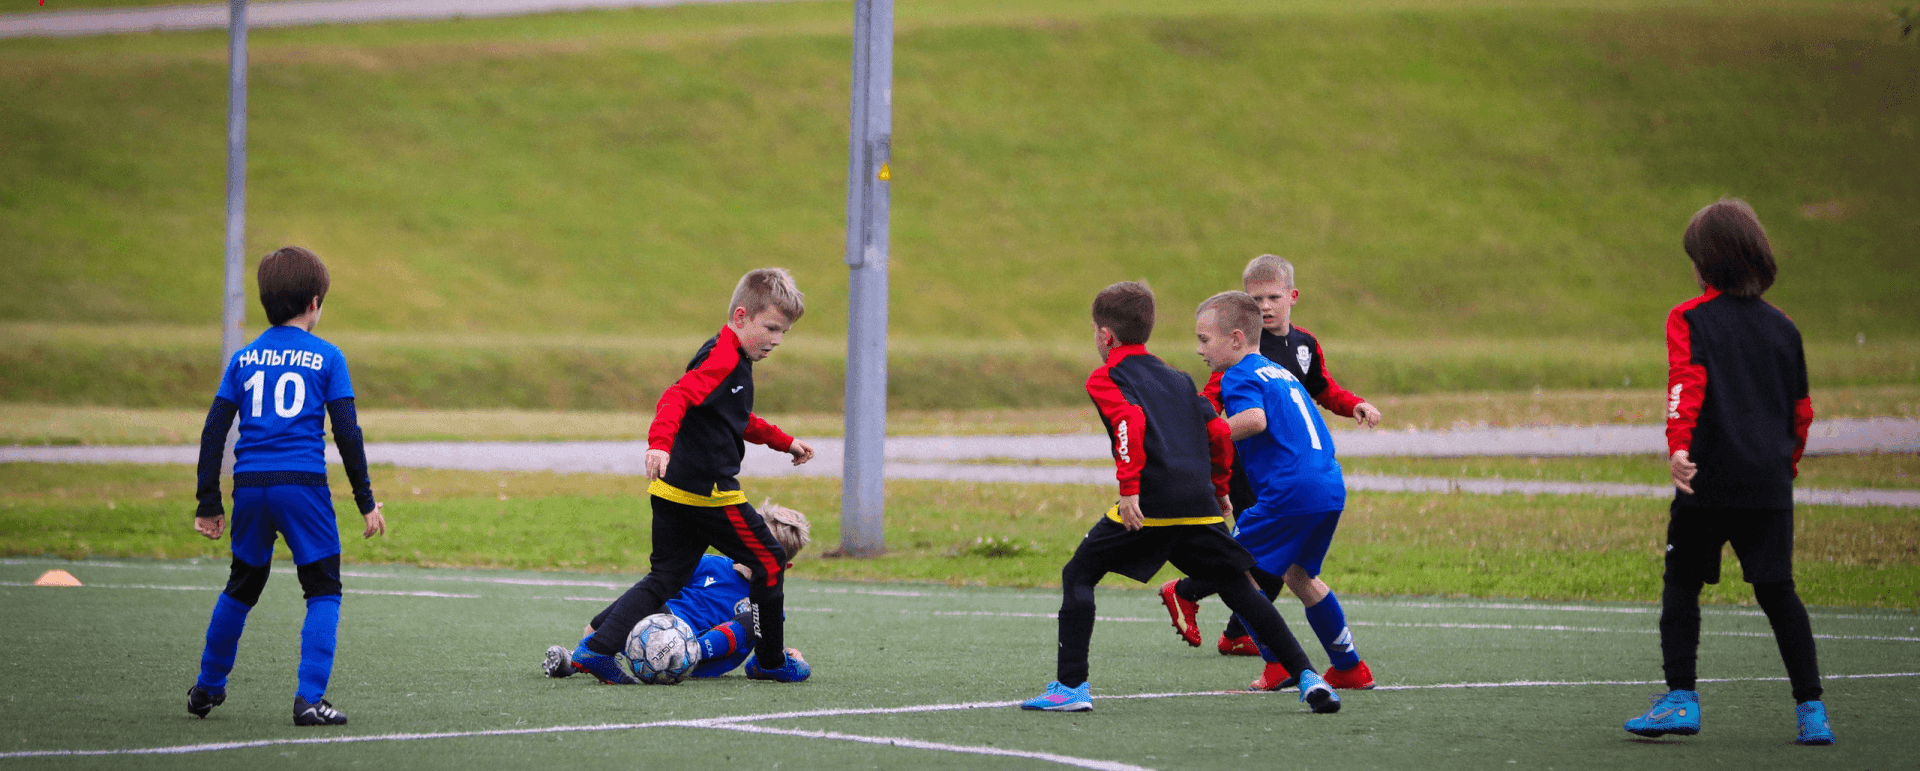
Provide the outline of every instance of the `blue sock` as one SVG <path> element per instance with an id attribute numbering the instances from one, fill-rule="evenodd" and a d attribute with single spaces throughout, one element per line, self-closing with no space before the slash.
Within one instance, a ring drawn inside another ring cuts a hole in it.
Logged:
<path id="1" fill-rule="evenodd" d="M 218 597 L 209 622 L 197 685 L 203 689 L 215 693 L 224 693 L 228 677 L 236 659 L 238 642 L 242 634 L 250 608 L 222 592 Z"/>
<path id="2" fill-rule="evenodd" d="M 329 682 L 334 658 L 341 597 L 337 595 L 326 595 L 307 599 L 307 611 L 301 634 L 301 659 L 298 671 L 298 696 L 309 703 L 318 703 L 324 695 Z"/>
<path id="3" fill-rule="evenodd" d="M 1305 615 L 1328 655 L 1333 669 L 1351 669 L 1362 661 L 1356 650 L 1342 609 L 1335 595 L 1329 592 L 1321 601 L 1305 609 Z"/>
<path id="4" fill-rule="evenodd" d="M 733 620 L 714 627 L 699 635 L 697 641 L 702 651 L 702 661 L 722 659 L 733 654 L 756 641 L 742 625 Z"/>

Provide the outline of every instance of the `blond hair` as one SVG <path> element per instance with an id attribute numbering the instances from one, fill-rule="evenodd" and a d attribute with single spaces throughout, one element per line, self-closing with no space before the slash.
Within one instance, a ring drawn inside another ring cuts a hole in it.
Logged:
<path id="1" fill-rule="evenodd" d="M 1249 294 L 1239 291 L 1228 291 L 1219 293 L 1207 299 L 1196 309 L 1196 319 L 1209 310 L 1216 311 L 1215 326 L 1220 334 L 1227 335 L 1236 330 L 1241 331 L 1246 339 L 1257 344 L 1260 339 L 1261 325 L 1261 314 L 1257 303 Z"/>
<path id="2" fill-rule="evenodd" d="M 786 316 L 789 323 L 798 321 L 805 311 L 804 296 L 798 289 L 791 274 L 783 268 L 763 268 L 750 271 L 740 279 L 731 297 L 728 312 L 730 317 L 734 308 L 744 308 L 750 317 L 757 315 L 769 307 L 777 308 Z"/>
<path id="3" fill-rule="evenodd" d="M 799 511 L 776 504 L 767 499 L 759 506 L 759 512 L 776 541 L 780 544 L 788 560 L 794 559 L 810 541 L 810 524 L 805 515 Z"/>
<path id="4" fill-rule="evenodd" d="M 1271 254 L 1264 254 L 1250 260 L 1243 272 L 1243 286 L 1249 286 L 1253 284 L 1278 281 L 1284 288 L 1291 289 L 1295 286 L 1294 268 L 1288 260 Z"/>

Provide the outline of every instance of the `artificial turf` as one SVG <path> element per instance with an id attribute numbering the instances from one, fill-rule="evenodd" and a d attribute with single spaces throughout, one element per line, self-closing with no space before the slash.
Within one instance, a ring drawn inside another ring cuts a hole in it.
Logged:
<path id="1" fill-rule="evenodd" d="M 265 764 L 309 767 L 524 768 L 589 765 L 656 767 L 720 764 L 740 768 L 1047 768 L 1053 762 L 844 739 L 889 738 L 995 751 L 1034 752 L 1152 769 L 1220 769 L 1303 764 L 1318 768 L 1630 767 L 1720 763 L 1742 768 L 1893 767 L 1911 757 L 1910 727 L 1920 716 L 1910 696 L 1920 663 L 1913 613 L 1814 607 L 1812 613 L 1838 746 L 1823 749 L 1792 747 L 1792 707 L 1765 621 L 1750 609 L 1708 608 L 1700 662 L 1702 682 L 1706 731 L 1698 737 L 1639 741 L 1619 729 L 1660 687 L 1655 608 L 1648 604 L 1500 602 L 1413 597 L 1348 598 L 1356 642 L 1382 688 L 1347 694 L 1339 715 L 1309 715 L 1292 694 L 1235 694 L 1258 670 L 1256 662 L 1179 644 L 1151 594 L 1102 591 L 1092 653 L 1095 711 L 1078 715 L 1024 713 L 1010 704 L 1036 694 L 1052 675 L 1055 591 L 907 584 L 878 586 L 797 579 L 789 587 L 788 641 L 805 651 L 816 675 L 799 686 L 756 683 L 736 675 L 670 687 L 614 687 L 541 677 L 537 661 L 548 644 L 562 643 L 632 576 L 350 566 L 338 658 L 328 697 L 352 718 L 345 729 L 298 729 L 289 720 L 301 602 L 291 571 L 276 573 L 249 622 L 226 702 L 205 721 L 190 719 L 181 703 L 194 675 L 208 608 L 225 577 L 224 561 L 0 559 L 0 648 L 5 648 L 0 763 L 19 768 L 253 768 Z M 615 728 L 658 721 L 696 721 L 815 710 L 845 713 L 733 722 L 736 728 L 831 732 L 841 737 L 749 734 L 708 724 Z M 88 757 L 6 757 L 17 752 L 196 747 L 190 754 Z M 42 571 L 58 566 L 81 578 L 82 588 L 23 587 Z M 1307 634 L 1295 602 L 1281 605 L 1296 632 Z M 1209 633 L 1224 617 L 1211 601 L 1201 611 Z M 48 662 L 92 661 L 88 674 Z M 365 739 L 347 744 L 290 744 L 317 739 Z"/>

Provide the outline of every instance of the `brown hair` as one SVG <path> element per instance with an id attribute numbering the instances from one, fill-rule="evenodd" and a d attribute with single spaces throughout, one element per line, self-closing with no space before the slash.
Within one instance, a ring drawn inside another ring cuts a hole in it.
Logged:
<path id="1" fill-rule="evenodd" d="M 1271 254 L 1264 254 L 1250 260 L 1243 272 L 1243 286 L 1258 283 L 1277 281 L 1290 290 L 1295 287 L 1294 268 L 1288 260 Z"/>
<path id="2" fill-rule="evenodd" d="M 805 311 L 804 296 L 798 289 L 790 273 L 782 268 L 763 268 L 750 271 L 740 279 L 730 299 L 728 314 L 730 318 L 734 308 L 744 308 L 750 317 L 757 315 L 768 307 L 775 307 L 785 315 L 789 323 L 797 322 Z"/>
<path id="3" fill-rule="evenodd" d="M 286 246 L 262 258 L 257 269 L 256 280 L 260 301 L 271 325 L 281 325 L 307 311 L 310 301 L 323 302 L 330 285 L 329 271 L 319 257 L 309 250 L 299 246 Z"/>
<path id="4" fill-rule="evenodd" d="M 793 560 L 810 542 L 810 524 L 805 515 L 799 511 L 776 504 L 767 499 L 762 504 L 759 511 L 769 530 L 775 539 L 781 546 L 788 560 Z"/>
<path id="5" fill-rule="evenodd" d="M 1738 297 L 1759 297 L 1773 284 L 1777 269 L 1768 239 L 1754 211 L 1745 201 L 1738 199 L 1722 199 L 1699 210 L 1690 221 L 1683 235 L 1683 246 L 1704 283 L 1724 293 Z"/>
<path id="6" fill-rule="evenodd" d="M 1257 302 L 1249 294 L 1239 291 L 1225 291 L 1210 297 L 1199 306 L 1195 313 L 1196 319 L 1208 310 L 1214 310 L 1216 314 L 1215 326 L 1223 336 L 1236 330 L 1241 331 L 1246 338 L 1258 346 L 1262 325 L 1262 316 Z"/>
<path id="7" fill-rule="evenodd" d="M 1111 329 L 1121 345 L 1145 344 L 1151 335 L 1155 317 L 1154 298 L 1151 290 L 1142 282 L 1120 282 L 1106 287 L 1096 297 L 1092 306 L 1092 318 L 1095 326 Z"/>

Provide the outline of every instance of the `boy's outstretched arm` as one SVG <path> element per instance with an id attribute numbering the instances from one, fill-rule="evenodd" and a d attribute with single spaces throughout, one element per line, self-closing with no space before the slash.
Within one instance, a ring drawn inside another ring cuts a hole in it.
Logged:
<path id="1" fill-rule="evenodd" d="M 357 415 L 353 397 L 344 397 L 328 402 L 326 407 L 333 430 L 336 445 L 341 455 L 344 468 L 354 496 L 356 507 L 363 516 L 367 525 L 362 536 L 368 538 L 385 531 L 384 517 L 372 491 L 362 432 L 357 423 Z"/>
<path id="2" fill-rule="evenodd" d="M 776 426 L 749 412 L 744 439 L 794 456 L 793 465 L 797 466 L 810 461 L 815 454 L 811 446 L 787 434 Z"/>
<path id="3" fill-rule="evenodd" d="M 1124 527 L 1129 530 L 1139 530 L 1144 518 L 1138 504 L 1140 475 L 1146 464 L 1146 452 L 1141 443 L 1145 430 L 1145 413 L 1140 406 L 1129 401 L 1110 376 L 1106 367 L 1101 367 L 1091 374 L 1085 386 L 1107 427 L 1112 444 L 1111 449 L 1116 465 L 1116 479 L 1119 490 L 1119 513 Z"/>
<path id="4" fill-rule="evenodd" d="M 224 507 L 221 500 L 220 475 L 227 436 L 238 413 L 238 403 L 215 396 L 203 428 L 197 471 L 197 483 L 196 498 L 198 503 L 194 524 L 195 530 L 208 538 L 216 540 L 224 533 Z"/>

